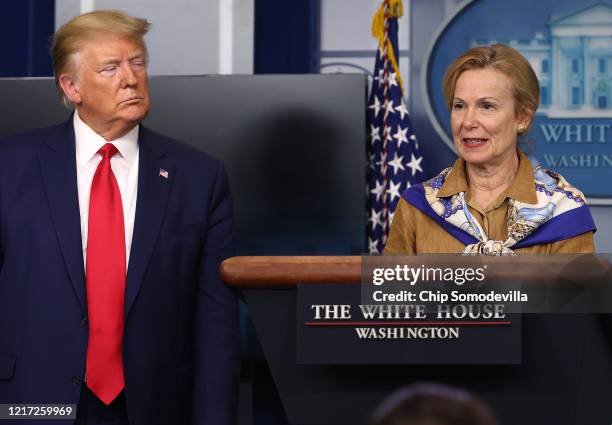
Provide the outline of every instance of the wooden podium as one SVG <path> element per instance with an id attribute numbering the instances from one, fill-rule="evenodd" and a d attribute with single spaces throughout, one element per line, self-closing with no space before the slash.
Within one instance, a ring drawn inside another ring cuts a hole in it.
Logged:
<path id="1" fill-rule="evenodd" d="M 476 394 L 493 408 L 503 424 L 607 424 L 612 420 L 612 346 L 610 339 L 612 322 L 607 314 L 524 314 L 521 322 L 522 364 L 378 364 L 299 364 L 296 337 L 297 285 L 357 284 L 361 282 L 362 258 L 357 256 L 302 257 L 232 257 L 222 264 L 220 273 L 226 283 L 242 292 L 289 422 L 298 425 L 344 425 L 363 424 L 376 405 L 394 390 L 414 382 L 440 382 L 464 388 Z M 499 265 L 491 279 L 521 278 L 536 283 L 548 283 L 568 261 L 559 257 L 528 257 L 514 261 L 508 258 L 486 259 Z M 577 278 L 600 279 L 602 272 L 595 267 L 582 267 L 583 272 L 575 271 Z M 415 257 L 415 264 L 437 264 L 438 256 Z M 538 273 L 528 272 L 529 266 L 536 266 Z M 466 262 L 465 257 L 457 257 L 457 264 Z M 476 257 L 466 261 L 483 262 L 482 258 Z M 571 278 L 572 268 L 565 267 Z"/>

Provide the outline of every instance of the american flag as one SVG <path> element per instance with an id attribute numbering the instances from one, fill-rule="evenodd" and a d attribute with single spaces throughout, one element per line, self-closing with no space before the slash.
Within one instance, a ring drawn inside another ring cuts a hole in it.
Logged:
<path id="1" fill-rule="evenodd" d="M 378 40 L 379 47 L 377 52 L 374 73 L 367 111 L 367 119 L 369 132 L 368 155 L 369 166 L 367 176 L 367 212 L 368 216 L 367 229 L 369 251 L 372 255 L 383 251 L 395 209 L 400 198 L 400 193 L 425 177 L 422 167 L 422 159 L 403 95 L 402 83 L 399 69 L 398 28 L 397 20 L 402 14 L 402 0 L 384 0 L 374 18 L 373 27 L 373 34 Z"/>

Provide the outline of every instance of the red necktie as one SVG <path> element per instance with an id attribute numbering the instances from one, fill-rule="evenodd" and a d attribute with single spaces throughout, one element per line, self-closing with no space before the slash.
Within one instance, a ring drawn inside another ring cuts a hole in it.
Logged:
<path id="1" fill-rule="evenodd" d="M 86 260 L 86 282 L 89 323 L 89 335 L 86 364 L 87 386 L 101 401 L 108 405 L 117 397 L 124 387 L 124 377 L 122 351 L 122 342 L 124 323 L 124 306 L 126 275 L 126 255 L 123 213 L 121 197 L 117 182 L 111 168 L 110 160 L 118 151 L 114 145 L 107 143 L 98 151 L 103 157 L 96 170 L 91 187 L 89 210 L 88 233 Z"/>

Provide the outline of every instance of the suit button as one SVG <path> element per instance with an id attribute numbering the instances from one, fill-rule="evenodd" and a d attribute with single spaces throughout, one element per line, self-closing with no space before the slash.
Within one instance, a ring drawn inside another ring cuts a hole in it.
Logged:
<path id="1" fill-rule="evenodd" d="M 75 386 L 80 386 L 82 382 L 82 378 L 80 376 L 76 375 L 75 374 L 72 378 L 72 384 Z"/>
<path id="2" fill-rule="evenodd" d="M 86 326 L 88 322 L 88 319 L 85 317 L 81 319 L 81 324 L 82 326 Z"/>

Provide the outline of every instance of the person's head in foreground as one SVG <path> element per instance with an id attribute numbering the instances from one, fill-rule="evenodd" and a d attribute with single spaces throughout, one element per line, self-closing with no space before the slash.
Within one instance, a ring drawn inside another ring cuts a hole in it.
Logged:
<path id="1" fill-rule="evenodd" d="M 385 253 L 451 253 L 494 255 L 573 253 L 594 252 L 592 233 L 595 227 L 583 194 L 557 173 L 531 164 L 530 160 L 518 147 L 519 137 L 529 131 L 540 101 L 539 82 L 528 61 L 516 50 L 506 45 L 496 44 L 491 46 L 475 47 L 463 53 L 449 65 L 442 83 L 446 104 L 450 112 L 450 124 L 454 145 L 459 158 L 452 167 L 444 170 L 434 178 L 404 192 L 396 210 Z"/>
<path id="2" fill-rule="evenodd" d="M 96 132 L 109 141 L 122 136 L 144 119 L 149 109 L 149 99 L 147 83 L 147 51 L 143 38 L 150 26 L 147 20 L 133 17 L 118 11 L 108 10 L 88 13 L 75 17 L 56 32 L 51 50 L 53 58 L 56 85 L 65 103 L 74 106 L 80 118 Z"/>
<path id="3" fill-rule="evenodd" d="M 369 420 L 368 425 L 496 425 L 497 421 L 492 411 L 483 403 L 465 391 L 443 385 L 422 383 L 424 384 L 415 384 L 397 391 L 390 395 L 375 411 Z"/>

